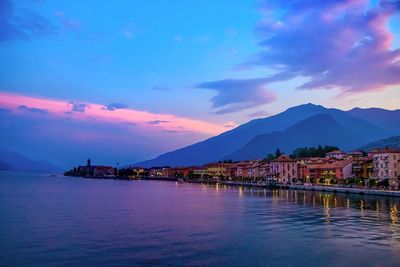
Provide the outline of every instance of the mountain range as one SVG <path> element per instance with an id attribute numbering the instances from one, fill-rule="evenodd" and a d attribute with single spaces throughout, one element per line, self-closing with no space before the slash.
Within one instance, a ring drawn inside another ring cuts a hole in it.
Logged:
<path id="1" fill-rule="evenodd" d="M 383 148 L 388 147 L 398 149 L 400 149 L 400 136 L 394 136 L 373 142 L 372 142 L 359 148 L 360 150 L 369 151 L 376 148 Z"/>
<path id="2" fill-rule="evenodd" d="M 56 166 L 55 166 L 48 162 L 43 160 L 39 161 L 30 159 L 23 155 L 19 153 L 3 149 L 0 148 L 0 170 L 8 170 L 39 171 L 62 172 L 62 169 Z"/>
<path id="3" fill-rule="evenodd" d="M 352 150 L 374 141 L 400 134 L 400 110 L 389 110 L 374 108 L 365 109 L 357 108 L 347 111 L 332 108 L 328 108 L 310 103 L 290 108 L 283 112 L 273 116 L 250 121 L 231 130 L 197 143 L 161 155 L 153 159 L 133 164 L 144 167 L 161 166 L 181 166 L 200 165 L 225 159 L 240 160 L 262 158 L 278 149 L 290 154 L 295 148 L 307 146 L 330 145 L 337 146 L 344 150 Z"/>

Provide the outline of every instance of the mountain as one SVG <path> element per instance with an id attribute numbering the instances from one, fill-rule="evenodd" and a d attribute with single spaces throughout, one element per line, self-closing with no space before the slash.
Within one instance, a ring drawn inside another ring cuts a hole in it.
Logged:
<path id="1" fill-rule="evenodd" d="M 231 159 L 235 161 L 240 160 L 265 158 L 268 153 L 274 153 L 277 148 L 284 152 L 290 153 L 297 148 L 300 147 L 324 145 L 331 145 L 347 149 L 351 148 L 355 144 L 359 143 L 358 136 L 354 134 L 354 132 L 340 125 L 331 115 L 325 114 L 319 114 L 306 119 L 290 127 L 283 131 L 260 135 L 255 137 L 243 147 L 234 153 L 226 157 L 226 159 Z"/>
<path id="2" fill-rule="evenodd" d="M 13 170 L 13 167 L 10 165 L 4 162 L 0 161 L 0 171 L 3 170 Z"/>
<path id="3" fill-rule="evenodd" d="M 360 150 L 369 151 L 376 148 L 383 148 L 387 147 L 400 149 L 400 136 L 395 136 L 388 138 L 373 142 L 367 144 L 359 148 Z"/>
<path id="4" fill-rule="evenodd" d="M 358 138 L 345 146 L 355 148 L 369 142 L 387 137 L 392 136 L 395 129 L 382 122 L 380 125 L 373 123 L 373 115 L 369 116 L 370 120 L 364 120 L 361 115 L 353 115 L 352 116 L 351 111 L 344 111 L 337 109 L 330 109 L 319 105 L 309 104 L 302 105 L 290 108 L 283 112 L 276 115 L 265 118 L 253 120 L 219 135 L 183 148 L 172 151 L 161 155 L 153 159 L 137 163 L 133 165 L 146 167 L 157 166 L 180 166 L 199 165 L 223 159 L 230 155 L 234 154 L 245 146 L 254 138 L 260 135 L 269 134 L 276 132 L 282 132 L 300 122 L 313 116 L 321 114 L 329 115 L 335 120 L 335 125 L 329 128 L 328 125 L 324 125 L 326 133 L 336 131 L 335 127 L 339 126 L 352 135 Z M 310 132 L 318 129 L 311 127 Z M 319 145 L 319 143 L 314 143 L 311 145 Z M 288 153 L 293 151 L 285 151 Z M 400 133 L 400 130 L 396 132 Z"/>
<path id="5" fill-rule="evenodd" d="M 174 151 L 163 154 L 154 159 L 136 163 L 134 165 L 146 167 L 159 166 L 179 166 L 200 165 L 208 162 L 217 161 L 227 155 L 232 153 L 242 147 L 252 138 L 260 134 L 276 131 L 280 131 L 310 116 L 323 112 L 326 109 L 320 105 L 306 104 L 294 108 L 290 108 L 284 112 L 267 118 L 257 119 L 251 121 L 219 135 Z"/>
<path id="6" fill-rule="evenodd" d="M 396 135 L 400 133 L 400 110 L 394 110 L 392 111 L 379 108 L 369 108 L 367 109 L 355 108 L 346 112 L 354 117 L 357 117 L 374 124 L 389 132 L 393 135 Z"/>
<path id="7" fill-rule="evenodd" d="M 11 166 L 12 169 L 17 170 L 41 171 L 60 172 L 62 172 L 62 169 L 51 164 L 45 161 L 38 161 L 32 160 L 16 152 L 9 151 L 4 149 L 0 149 L 0 162 L 2 162 L 10 166 Z"/>

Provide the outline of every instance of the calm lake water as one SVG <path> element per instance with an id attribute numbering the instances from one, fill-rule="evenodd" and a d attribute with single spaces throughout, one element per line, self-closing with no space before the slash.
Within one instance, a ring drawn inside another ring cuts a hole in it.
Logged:
<path id="1" fill-rule="evenodd" d="M 124 181 L 58 177 L 20 172 L 0 172 L 0 266 L 219 266 L 223 265 L 236 266 L 400 266 L 400 226 L 399 217 L 400 199 L 392 198 L 281 190 L 273 191 L 152 181 Z"/>

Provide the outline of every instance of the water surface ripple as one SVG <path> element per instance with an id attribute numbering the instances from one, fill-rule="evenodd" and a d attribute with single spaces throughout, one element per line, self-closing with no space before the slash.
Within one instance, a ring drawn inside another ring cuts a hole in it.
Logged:
<path id="1" fill-rule="evenodd" d="M 399 217 L 400 199 L 393 198 L 298 191 L 251 189 L 156 181 L 121 181 L 58 177 L 20 172 L 0 172 L 0 266 L 219 266 L 223 265 L 238 266 L 400 266 L 400 228 Z"/>

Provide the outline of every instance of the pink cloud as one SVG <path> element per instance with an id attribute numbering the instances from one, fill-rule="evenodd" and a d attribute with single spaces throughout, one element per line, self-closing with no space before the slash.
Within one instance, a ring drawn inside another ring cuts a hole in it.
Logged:
<path id="1" fill-rule="evenodd" d="M 400 0 L 390 1 L 382 0 L 372 6 L 369 0 L 330 0 L 322 1 L 316 0 L 304 1 L 300 0 L 286 1 L 271 0 L 261 2 L 265 17 L 257 27 L 257 32 L 261 38 L 260 45 L 261 51 L 253 56 L 245 66 L 261 65 L 276 70 L 275 75 L 266 77 L 266 82 L 282 81 L 297 77 L 305 77 L 310 80 L 297 87 L 301 89 L 325 89 L 338 88 L 347 94 L 358 92 L 383 90 L 386 86 L 400 85 L 400 48 L 392 49 L 393 36 L 388 26 L 389 19 L 400 12 Z M 275 14 L 281 14 L 278 18 Z"/>
<path id="2" fill-rule="evenodd" d="M 203 121 L 178 116 L 170 114 L 158 114 L 145 111 L 141 111 L 127 108 L 110 110 L 99 104 L 82 102 L 73 102 L 62 100 L 50 99 L 21 95 L 5 92 L 0 92 L 0 107 L 10 109 L 15 113 L 22 113 L 31 110 L 45 110 L 47 115 L 59 117 L 70 118 L 76 120 L 92 120 L 101 121 L 109 123 L 126 123 L 153 130 L 181 132 L 189 132 L 213 135 L 227 131 L 223 125 L 218 125 Z M 169 123 L 150 123 L 156 121 Z M 23 109 L 20 108 L 23 105 Z"/>

